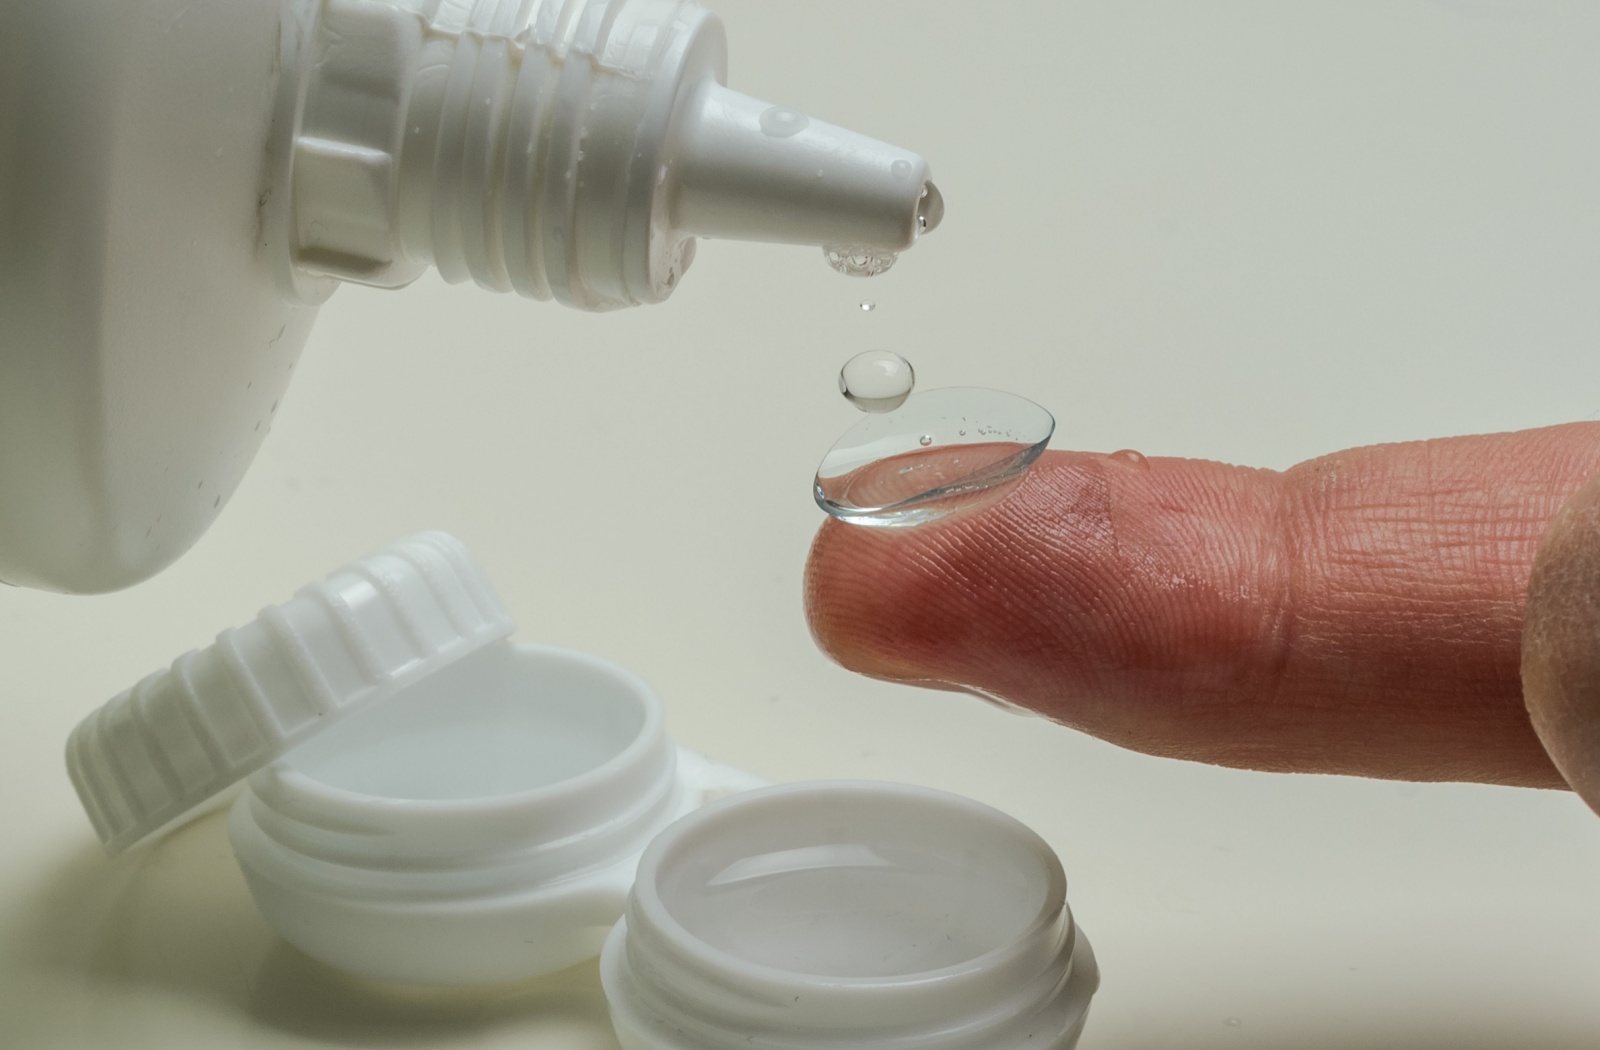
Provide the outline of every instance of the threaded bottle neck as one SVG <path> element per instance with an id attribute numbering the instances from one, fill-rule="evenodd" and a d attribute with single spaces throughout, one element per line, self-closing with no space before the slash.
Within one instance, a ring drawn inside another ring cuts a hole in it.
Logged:
<path id="1" fill-rule="evenodd" d="M 721 76 L 724 48 L 720 25 L 707 11 L 679 0 L 483 0 L 445 5 L 436 0 L 323 0 L 305 68 L 306 81 L 292 152 L 292 250 L 294 265 L 309 273 L 389 287 L 410 283 L 431 263 L 448 279 L 596 310 L 665 299 L 689 258 L 685 236 L 672 234 L 665 220 L 665 143 L 682 95 L 707 76 Z"/>
<path id="2" fill-rule="evenodd" d="M 726 47 L 720 21 L 688 0 L 303 0 L 282 55 L 292 74 L 280 87 L 279 136 L 269 148 L 274 180 L 262 202 L 265 244 L 278 253 L 282 287 L 307 302 L 325 297 L 336 279 L 397 288 L 435 264 L 444 278 L 597 310 L 661 301 L 671 294 L 700 236 L 901 252 L 938 223 L 943 208 L 923 157 L 732 91 L 721 85 Z"/>

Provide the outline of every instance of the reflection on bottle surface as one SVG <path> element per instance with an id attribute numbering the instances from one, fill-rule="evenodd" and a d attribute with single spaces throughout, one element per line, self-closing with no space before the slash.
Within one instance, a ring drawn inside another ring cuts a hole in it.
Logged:
<path id="1" fill-rule="evenodd" d="M 991 504 L 1013 490 L 1046 447 L 1054 429 L 1054 418 L 1042 407 L 1017 395 L 981 388 L 947 388 L 914 394 L 892 413 L 865 416 L 832 447 L 817 470 L 814 487 L 815 500 L 829 515 L 854 524 L 882 527 L 912 526 Z"/>

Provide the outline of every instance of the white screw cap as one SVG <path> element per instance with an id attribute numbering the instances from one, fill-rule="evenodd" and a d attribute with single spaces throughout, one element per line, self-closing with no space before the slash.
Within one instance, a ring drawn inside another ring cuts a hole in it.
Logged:
<path id="1" fill-rule="evenodd" d="M 80 723 L 67 741 L 67 767 L 85 810 L 107 849 L 115 853 L 148 837 L 315 734 L 457 660 L 511 634 L 515 624 L 466 547 L 451 536 L 435 532 L 410 537 L 340 569 L 242 627 L 223 631 L 209 648 L 190 652 L 111 700 Z"/>

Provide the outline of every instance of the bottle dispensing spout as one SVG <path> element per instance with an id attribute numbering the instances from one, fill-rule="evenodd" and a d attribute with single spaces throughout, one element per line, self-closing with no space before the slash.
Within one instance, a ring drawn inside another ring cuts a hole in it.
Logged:
<path id="1" fill-rule="evenodd" d="M 546 0 L 524 13 L 521 4 L 483 0 L 474 5 L 440 5 L 432 0 L 325 0 L 308 45 L 306 84 L 280 152 L 286 161 L 289 284 L 315 297 L 317 277 L 391 286 L 407 283 L 433 264 L 445 278 L 601 310 L 661 301 L 676 287 L 698 237 L 903 250 L 943 215 L 925 160 L 912 153 L 723 87 L 727 52 L 721 23 L 708 10 L 679 0 Z"/>
<path id="2" fill-rule="evenodd" d="M 935 228 L 943 214 L 942 199 L 930 180 L 928 165 L 920 156 L 778 106 L 772 106 L 731 90 L 708 78 L 694 89 L 681 121 L 670 215 L 674 226 L 685 235 L 820 246 L 849 244 L 884 251 L 900 251 L 912 246 L 920 234 Z"/>

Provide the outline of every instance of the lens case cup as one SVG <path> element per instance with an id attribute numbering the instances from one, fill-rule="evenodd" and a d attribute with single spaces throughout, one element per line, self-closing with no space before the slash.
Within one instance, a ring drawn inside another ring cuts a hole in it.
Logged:
<path id="1" fill-rule="evenodd" d="M 308 955 L 355 975 L 407 984 L 467 986 L 526 979 L 601 955 L 601 976 L 619 1041 L 626 1050 L 869 1048 L 946 1050 L 1074 1047 L 1099 978 L 1091 949 L 1072 920 L 1060 861 L 1042 839 L 1012 817 L 968 799 L 923 787 L 850 781 L 773 785 L 672 743 L 659 698 L 640 677 L 598 657 L 511 640 L 514 625 L 477 563 L 453 536 L 425 532 L 345 567 L 113 698 L 73 730 L 66 763 L 89 818 L 109 851 L 135 847 L 185 822 L 242 779 L 227 825 L 252 898 L 273 928 Z"/>

